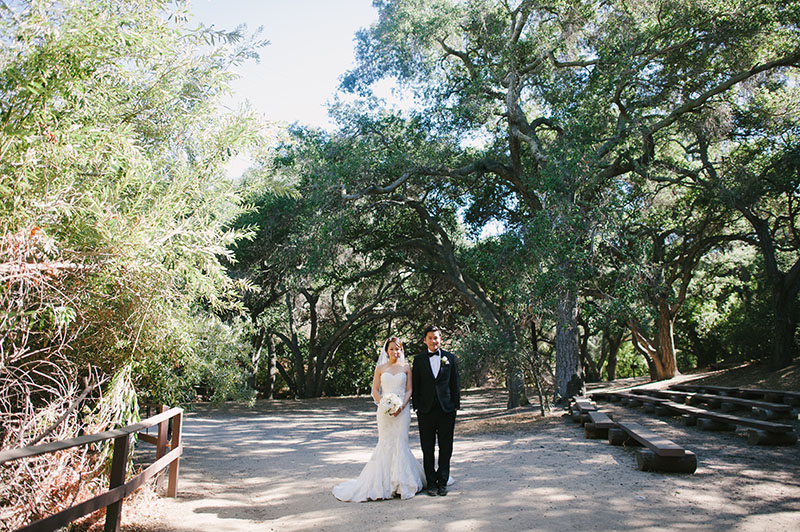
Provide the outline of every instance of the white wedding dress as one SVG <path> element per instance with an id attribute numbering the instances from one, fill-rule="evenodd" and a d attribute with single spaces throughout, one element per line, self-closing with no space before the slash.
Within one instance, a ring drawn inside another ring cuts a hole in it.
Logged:
<path id="1" fill-rule="evenodd" d="M 339 500 L 349 502 L 360 502 L 371 500 L 388 499 L 398 494 L 402 499 L 411 498 L 425 487 L 424 469 L 412 453 L 409 444 L 410 409 L 407 405 L 399 415 L 392 416 L 379 409 L 377 413 L 378 443 L 371 456 L 358 477 L 339 484 L 333 488 L 333 495 Z M 403 398 L 406 392 L 406 373 L 393 374 L 384 372 L 381 376 L 381 386 L 382 394 L 393 393 Z"/>

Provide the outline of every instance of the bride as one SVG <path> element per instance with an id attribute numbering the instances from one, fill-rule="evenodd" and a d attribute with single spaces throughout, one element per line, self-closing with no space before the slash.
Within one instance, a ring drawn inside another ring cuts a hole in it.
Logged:
<path id="1" fill-rule="evenodd" d="M 358 502 L 391 498 L 397 494 L 403 499 L 411 498 L 425 487 L 424 469 L 411 452 L 408 441 L 408 434 L 410 422 L 411 368 L 405 361 L 402 344 L 398 337 L 390 337 L 384 344 L 375 372 L 371 394 L 377 405 L 378 444 L 358 477 L 337 485 L 332 490 L 335 497 L 341 501 Z"/>

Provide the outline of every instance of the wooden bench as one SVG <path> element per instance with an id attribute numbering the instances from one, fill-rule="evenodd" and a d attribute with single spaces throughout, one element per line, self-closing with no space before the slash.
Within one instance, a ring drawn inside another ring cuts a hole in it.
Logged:
<path id="1" fill-rule="evenodd" d="M 768 389 L 742 388 L 724 386 L 702 385 L 689 385 L 678 384 L 670 386 L 670 389 L 688 392 L 709 392 L 720 395 L 732 396 L 746 398 L 757 398 L 774 403 L 780 403 L 792 405 L 800 405 L 800 392 Z"/>
<path id="2" fill-rule="evenodd" d="M 617 400 L 621 401 L 623 405 L 630 406 L 640 406 L 644 405 L 646 411 L 651 412 L 655 411 L 656 407 L 660 406 L 665 400 L 661 398 L 639 393 L 621 392 L 614 392 L 613 395 Z"/>
<path id="3" fill-rule="evenodd" d="M 709 404 L 713 408 L 719 408 L 730 413 L 740 407 L 749 408 L 756 418 L 767 420 L 772 419 L 794 419 L 798 416 L 792 405 L 784 403 L 776 403 L 730 396 L 678 391 L 674 390 L 665 391 L 659 390 L 633 390 L 638 394 L 646 394 L 661 398 L 667 398 L 672 401 L 691 405 L 701 403 Z"/>
<path id="4" fill-rule="evenodd" d="M 612 402 L 619 402 L 625 405 L 640 406 L 641 402 L 636 401 L 637 397 L 629 392 L 612 392 L 608 394 L 608 400 Z M 631 401 L 635 402 L 631 405 Z"/>
<path id="5" fill-rule="evenodd" d="M 643 446 L 647 448 L 637 451 L 637 469 L 644 471 L 657 471 L 687 473 L 692 473 L 696 472 L 697 462 L 696 455 L 677 444 L 657 434 L 651 430 L 639 424 L 630 422 L 619 422 L 617 426 L 608 430 L 609 443 L 613 445 L 621 445 L 630 444 Z"/>
<path id="6" fill-rule="evenodd" d="M 779 390 L 762 389 L 740 388 L 739 391 L 741 397 L 749 397 L 752 395 L 756 395 L 761 397 L 766 401 L 782 403 L 796 406 L 800 405 L 800 392 Z"/>
<path id="7" fill-rule="evenodd" d="M 794 445 L 797 441 L 798 437 L 791 425 L 715 412 L 700 408 L 670 401 L 664 401 L 661 406 L 681 414 L 687 425 L 697 424 L 698 427 L 704 430 L 734 430 L 738 426 L 748 428 L 748 443 L 756 445 Z"/>
<path id="8" fill-rule="evenodd" d="M 591 392 L 588 396 L 589 399 L 594 400 L 606 401 L 608 398 L 609 394 L 614 392 Z"/>
<path id="9" fill-rule="evenodd" d="M 751 410 L 754 415 L 761 419 L 789 419 L 798 416 L 791 405 L 786 403 L 776 403 L 738 397 L 730 397 L 706 394 L 694 394 L 687 400 L 692 402 L 697 401 L 710 403 L 714 408 L 718 404 L 721 409 L 729 412 L 737 409 L 737 407 L 745 407 Z"/>
<path id="10" fill-rule="evenodd" d="M 705 385 L 675 384 L 669 387 L 670 389 L 689 392 L 705 392 L 703 391 L 713 392 L 718 394 L 731 395 L 738 395 L 739 388 L 724 386 Z"/>
<path id="11" fill-rule="evenodd" d="M 654 405 L 656 415 L 667 415 L 671 412 L 682 416 L 682 421 L 687 425 L 695 425 L 704 430 L 735 430 L 737 426 L 748 428 L 748 443 L 755 445 L 794 445 L 797 441 L 798 437 L 791 425 L 711 411 L 649 395 L 652 391 L 639 390 L 638 395 L 626 392 L 614 392 L 608 396 L 610 400 L 612 394 L 619 400 L 625 401 L 630 405 L 636 406 L 649 403 Z"/>
<path id="12" fill-rule="evenodd" d="M 587 414 L 589 420 L 584 423 L 585 437 L 591 439 L 603 439 L 608 437 L 608 430 L 617 426 L 616 424 L 609 415 L 598 410 L 599 411 L 589 411 Z"/>
<path id="13" fill-rule="evenodd" d="M 570 413 L 573 420 L 582 424 L 583 425 L 588 419 L 588 413 L 598 410 L 597 406 L 588 397 L 577 396 L 572 398 L 570 405 Z"/>

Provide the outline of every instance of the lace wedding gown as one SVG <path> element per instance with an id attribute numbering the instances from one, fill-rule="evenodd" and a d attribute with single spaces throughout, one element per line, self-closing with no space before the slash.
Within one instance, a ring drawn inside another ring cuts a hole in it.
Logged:
<path id="1" fill-rule="evenodd" d="M 378 443 L 369 460 L 358 477 L 339 484 L 333 488 L 333 495 L 341 501 L 356 502 L 392 498 L 396 493 L 403 499 L 411 498 L 425 486 L 424 469 L 411 452 L 409 444 L 410 409 L 407 405 L 398 416 L 392 416 L 379 409 L 377 413 L 378 435 Z M 393 393 L 403 398 L 406 391 L 406 373 L 393 374 L 384 372 L 381 376 L 382 394 Z"/>

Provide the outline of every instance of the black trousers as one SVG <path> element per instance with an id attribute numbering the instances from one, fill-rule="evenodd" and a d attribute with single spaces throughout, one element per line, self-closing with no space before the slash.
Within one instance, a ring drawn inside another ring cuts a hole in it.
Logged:
<path id="1" fill-rule="evenodd" d="M 427 413 L 417 413 L 420 441 L 423 454 L 423 464 L 428 487 L 446 486 L 449 477 L 450 464 L 453 448 L 453 440 L 456 412 L 446 413 L 442 411 L 439 402 L 435 400 L 433 409 Z M 437 440 L 439 448 L 438 467 L 436 467 L 435 448 Z"/>

